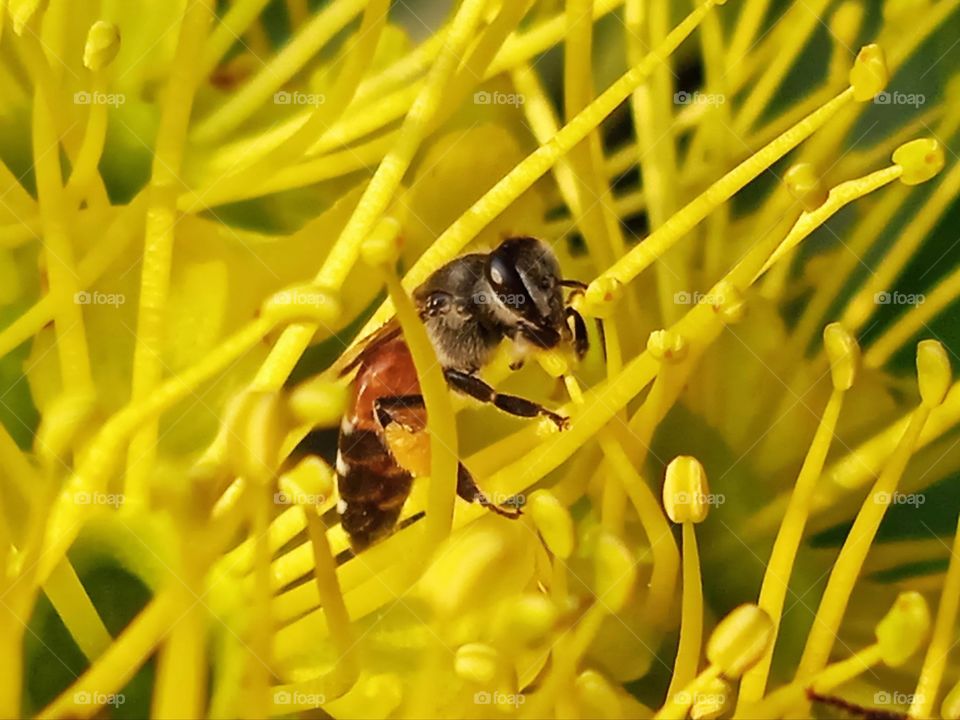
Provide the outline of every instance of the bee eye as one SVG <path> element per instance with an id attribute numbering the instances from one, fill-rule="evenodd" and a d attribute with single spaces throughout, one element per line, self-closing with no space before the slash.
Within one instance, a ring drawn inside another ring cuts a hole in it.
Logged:
<path id="1" fill-rule="evenodd" d="M 488 278 L 491 285 L 497 293 L 501 293 L 514 292 L 514 288 L 518 285 L 522 286 L 520 279 L 515 270 L 508 265 L 501 257 L 495 256 L 491 258 L 488 268 Z"/>

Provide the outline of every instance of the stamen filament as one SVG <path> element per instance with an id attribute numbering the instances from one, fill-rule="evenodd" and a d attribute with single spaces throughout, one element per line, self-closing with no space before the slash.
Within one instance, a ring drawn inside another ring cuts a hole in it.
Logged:
<path id="1" fill-rule="evenodd" d="M 196 0 L 189 3 L 183 17 L 177 48 L 170 73 L 154 150 L 142 264 L 132 378 L 131 397 L 135 401 L 145 398 L 154 390 L 162 375 L 163 339 L 166 306 L 168 298 L 176 219 L 175 199 L 193 99 L 197 87 L 196 66 L 213 12 L 213 0 Z M 124 485 L 127 502 L 131 504 L 145 503 L 150 470 L 153 465 L 158 425 L 155 420 L 145 423 L 134 436 L 129 447 Z"/>
<path id="2" fill-rule="evenodd" d="M 596 280 L 613 279 L 625 284 L 631 281 L 641 272 L 660 257 L 713 210 L 776 161 L 821 127 L 854 97 L 852 88 L 848 88 L 789 130 L 777 138 L 725 175 L 656 230 L 619 260 Z"/>
<path id="3" fill-rule="evenodd" d="M 907 428 L 860 510 L 835 562 L 821 600 L 796 673 L 796 680 L 806 682 L 826 665 L 853 589 L 877 531 L 930 412 L 928 407 L 922 405 L 914 411 Z"/>
<path id="4" fill-rule="evenodd" d="M 960 599 L 960 521 L 954 536 L 947 573 L 943 585 L 933 631 L 908 714 L 912 718 L 924 718 L 933 716 L 933 710 L 945 670 L 949 654 L 952 649 L 956 621 Z"/>
<path id="5" fill-rule="evenodd" d="M 204 119 L 196 123 L 190 133 L 190 141 L 198 143 L 208 143 L 231 132 L 244 122 L 284 84 L 298 72 L 348 23 L 364 8 L 365 0 L 336 0 L 314 15 L 307 25 L 301 28 L 279 52 L 272 56 L 268 63 L 235 94 Z M 224 40 L 222 35 L 217 38 L 217 49 L 223 44 Z"/>
<path id="6" fill-rule="evenodd" d="M 434 270 L 457 254 L 490 222 L 549 170 L 564 155 L 580 142 L 612 112 L 654 69 L 663 57 L 669 56 L 696 27 L 704 15 L 714 4 L 715 0 L 708 0 L 694 9 L 667 37 L 664 43 L 656 48 L 609 87 L 601 95 L 556 133 L 548 144 L 542 146 L 528 156 L 478 200 L 436 239 L 418 260 L 404 278 L 404 287 L 409 289 L 419 284 Z M 363 336 L 386 320 L 392 312 L 390 304 L 385 302 L 359 335 Z"/>
<path id="7" fill-rule="evenodd" d="M 157 594 L 88 670 L 79 677 L 38 715 L 45 718 L 87 718 L 95 715 L 111 694 L 118 692 L 147 660 L 182 610 L 177 601 L 177 594 L 168 589 Z M 91 698 L 99 702 L 90 702 Z"/>
<path id="8" fill-rule="evenodd" d="M 759 596 L 758 605 L 768 613 L 773 621 L 774 639 L 769 650 L 754 667 L 745 674 L 741 682 L 738 699 L 738 711 L 747 705 L 759 701 L 764 695 L 772 661 L 776 638 L 795 558 L 802 539 L 810 503 L 835 431 L 843 401 L 845 389 L 834 389 L 824 411 L 798 477 L 785 514 L 779 528 L 764 575 Z"/>

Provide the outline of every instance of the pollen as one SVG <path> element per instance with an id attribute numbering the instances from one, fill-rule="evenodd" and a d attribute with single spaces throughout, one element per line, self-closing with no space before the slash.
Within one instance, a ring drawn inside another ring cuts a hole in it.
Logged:
<path id="1" fill-rule="evenodd" d="M 736 608 L 720 622 L 709 639 L 706 649 L 707 658 L 713 664 L 726 676 L 735 679 L 757 662 L 766 651 L 773 638 L 773 628 L 769 615 L 758 607 L 748 604 Z"/>
<path id="2" fill-rule="evenodd" d="M 893 162 L 903 169 L 903 173 L 900 179 L 905 185 L 913 185 L 925 182 L 937 175 L 943 169 L 945 162 L 944 150 L 940 142 L 934 139 L 925 138 L 912 141 L 897 148 L 894 152 L 892 158 Z"/>
<path id="3" fill-rule="evenodd" d="M 877 44 L 872 44 L 862 47 L 857 56 L 849 76 L 849 80 L 854 92 L 854 98 L 861 103 L 872 99 L 885 88 L 889 79 L 889 73 L 883 51 Z"/>
<path id="4" fill-rule="evenodd" d="M 889 612 L 876 626 L 876 635 L 881 656 L 885 665 L 892 667 L 898 667 L 907 661 L 925 643 L 930 629 L 931 619 L 927 604 L 923 596 L 916 592 L 907 592 L 899 595 Z"/>
<path id="5" fill-rule="evenodd" d="M 113 23 L 101 20 L 93 24 L 88 33 L 83 56 L 83 64 L 90 70 L 99 71 L 105 68 L 113 61 L 120 49 L 121 38 L 119 28 Z"/>

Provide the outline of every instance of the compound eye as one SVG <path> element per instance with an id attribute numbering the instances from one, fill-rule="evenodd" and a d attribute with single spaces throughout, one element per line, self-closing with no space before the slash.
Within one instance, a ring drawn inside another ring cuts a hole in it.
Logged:
<path id="1" fill-rule="evenodd" d="M 500 295 L 519 295 L 524 293 L 525 289 L 521 279 L 514 266 L 495 252 L 490 258 L 488 269 L 488 279 L 494 291 Z"/>

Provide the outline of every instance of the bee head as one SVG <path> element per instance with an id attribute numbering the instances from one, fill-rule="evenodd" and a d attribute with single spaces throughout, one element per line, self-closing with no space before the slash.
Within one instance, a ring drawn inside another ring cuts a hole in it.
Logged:
<path id="1" fill-rule="evenodd" d="M 540 240 L 530 237 L 515 237 L 506 240 L 488 255 L 485 267 L 485 279 L 495 297 L 491 300 L 502 322 L 516 329 L 518 333 L 538 347 L 546 349 L 554 347 L 560 342 L 566 327 L 564 320 L 564 307 L 559 264 L 552 250 Z"/>

